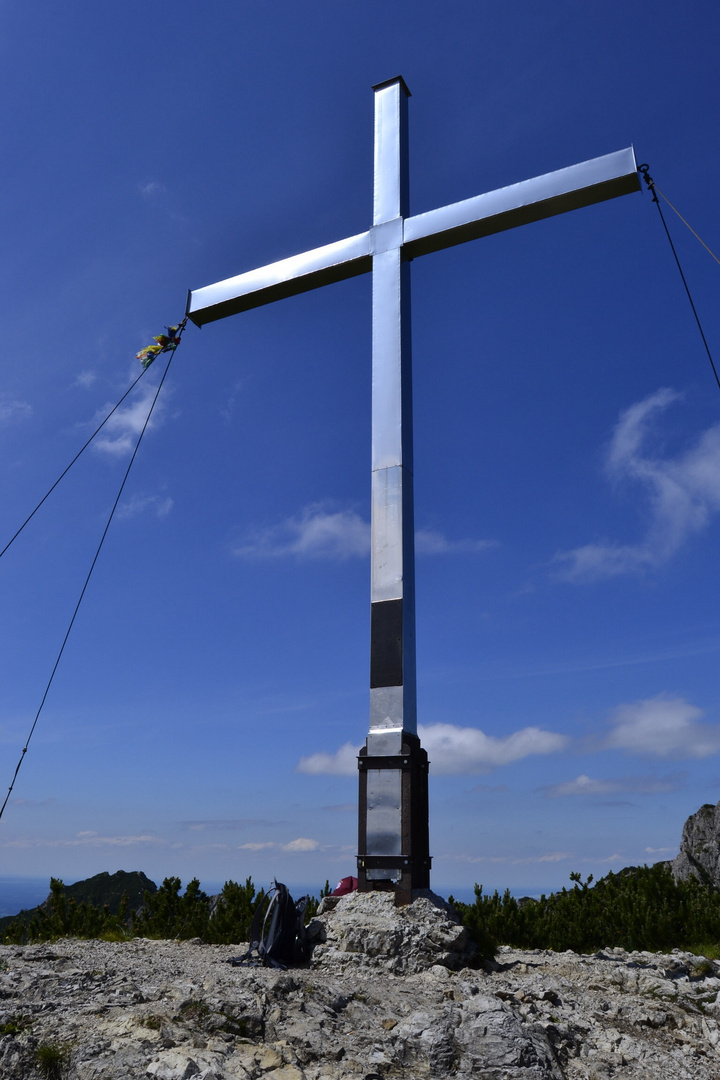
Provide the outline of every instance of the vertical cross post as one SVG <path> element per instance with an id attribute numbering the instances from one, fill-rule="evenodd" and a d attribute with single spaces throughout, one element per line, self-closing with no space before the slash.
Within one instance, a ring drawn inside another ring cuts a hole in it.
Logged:
<path id="1" fill-rule="evenodd" d="M 372 442 L 370 724 L 366 744 L 359 757 L 358 881 L 361 890 L 394 888 L 398 902 L 409 902 L 412 889 L 429 886 L 427 759 L 417 736 L 416 701 L 412 404 L 409 261 L 403 254 L 403 230 L 408 211 L 407 87 L 401 77 L 375 87 L 373 227 L 371 231 L 372 261 Z"/>

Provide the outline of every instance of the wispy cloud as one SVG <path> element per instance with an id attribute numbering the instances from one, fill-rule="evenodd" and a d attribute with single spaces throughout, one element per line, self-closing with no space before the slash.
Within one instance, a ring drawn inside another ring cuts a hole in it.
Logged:
<path id="1" fill-rule="evenodd" d="M 77 833 L 73 839 L 56 841 L 57 846 L 83 846 L 112 847 L 116 846 L 125 847 L 141 844 L 163 844 L 164 840 L 151 834 L 103 836 L 93 831 L 89 830 Z"/>
<path id="2" fill-rule="evenodd" d="M 615 750 L 652 757 L 682 759 L 707 757 L 720 751 L 720 724 L 701 723 L 702 710 L 681 698 L 660 696 L 618 706 L 611 715 L 606 729 L 592 737 L 585 745 L 585 752 Z M 418 726 L 418 734 L 429 755 L 434 775 L 481 775 L 528 757 L 558 753 L 567 749 L 572 741 L 569 736 L 530 725 L 502 737 L 487 734 L 479 728 L 438 723 Z M 661 777 L 592 778 L 584 773 L 572 780 L 539 789 L 548 797 L 646 795 L 675 791 L 683 786 L 685 773 L 678 772 Z M 301 758 L 295 770 L 308 775 L 356 776 L 359 745 L 347 741 L 337 751 L 319 751 Z M 471 790 L 499 792 L 503 787 L 482 785 Z"/>
<path id="3" fill-rule="evenodd" d="M 243 830 L 250 827 L 265 827 L 279 823 L 260 819 L 206 819 L 202 820 L 193 820 L 182 822 L 181 829 L 195 832 L 208 831 L 226 831 Z"/>
<path id="4" fill-rule="evenodd" d="M 131 453 L 144 426 L 156 389 L 152 384 L 143 387 L 135 401 L 118 409 L 110 418 L 92 444 L 95 449 L 110 456 L 125 456 Z M 148 428 L 153 428 L 157 426 L 162 414 L 162 404 L 160 401 L 155 408 Z M 94 423 L 98 423 L 111 409 L 113 405 L 107 405 L 104 409 L 100 410 L 95 418 Z"/>
<path id="5" fill-rule="evenodd" d="M 340 749 L 333 753 L 319 752 L 301 758 L 296 767 L 296 771 L 306 774 L 315 775 L 356 775 L 358 770 L 357 759 L 360 746 L 347 742 Z"/>
<path id="6" fill-rule="evenodd" d="M 675 759 L 704 758 L 720 752 L 720 724 L 708 724 L 699 722 L 704 712 L 682 698 L 661 695 L 657 697 L 619 706 L 610 717 L 611 731 L 604 744 L 609 748 L 623 750 L 634 754 Z"/>
<path id="7" fill-rule="evenodd" d="M 298 558 L 339 559 L 366 557 L 370 551 L 370 525 L 353 509 L 335 510 L 322 503 L 309 506 L 281 523 L 248 535 L 234 548 L 236 556 L 247 558 L 279 558 L 293 556 Z M 465 552 L 481 552 L 494 545 L 493 541 L 464 539 L 450 540 L 436 530 L 419 530 L 416 534 L 416 549 L 419 555 L 451 554 Z"/>
<path id="8" fill-rule="evenodd" d="M 420 725 L 418 731 L 422 743 L 430 757 L 434 774 L 455 775 L 488 773 L 494 768 L 514 762 L 529 756 L 560 752 L 570 742 L 566 736 L 533 727 L 527 727 L 504 737 L 489 736 L 479 729 L 440 723 L 426 726 Z M 347 742 L 335 753 L 319 752 L 300 759 L 296 771 L 308 774 L 352 775 L 357 774 L 357 757 L 360 747 Z"/>
<path id="9" fill-rule="evenodd" d="M 419 529 L 415 535 L 415 548 L 418 555 L 454 554 L 459 553 L 479 553 L 497 546 L 497 542 L 492 540 L 478 540 L 464 539 L 452 540 L 447 538 L 439 531 L 427 529 Z"/>
<path id="10" fill-rule="evenodd" d="M 236 556 L 254 558 L 279 558 L 283 557 L 343 559 L 366 556 L 370 549 L 370 527 L 354 510 L 330 511 L 317 504 L 305 508 L 302 512 L 277 525 L 260 531 L 246 538 L 235 550 Z"/>
<path id="11" fill-rule="evenodd" d="M 300 837 L 282 846 L 282 849 L 287 852 L 308 852 L 317 850 L 320 846 L 318 841 L 308 838 Z"/>
<path id="12" fill-rule="evenodd" d="M 254 852 L 273 849 L 282 851 L 288 853 L 305 853 L 315 851 L 320 848 L 320 843 L 316 840 L 304 837 L 299 837 L 286 843 L 270 841 L 256 842 L 248 842 L 238 846 L 238 850 L 254 851 Z"/>
<path id="13" fill-rule="evenodd" d="M 156 180 L 149 180 L 139 184 L 138 189 L 143 198 L 149 201 L 156 199 L 166 193 L 167 189 L 166 185 Z"/>
<path id="14" fill-rule="evenodd" d="M 675 791 L 684 785 L 685 774 L 677 773 L 662 778 L 642 777 L 632 777 L 596 779 L 583 774 L 572 780 L 540 788 L 547 798 L 558 798 L 584 796 L 589 797 L 605 797 L 623 795 L 650 795 Z"/>
<path id="15" fill-rule="evenodd" d="M 232 389 L 229 392 L 224 406 L 220 410 L 220 414 L 227 423 L 231 423 L 238 398 L 245 385 L 245 380 L 239 379 L 234 382 Z"/>
<path id="16" fill-rule="evenodd" d="M 496 767 L 509 764 L 527 757 L 559 752 L 568 745 L 569 739 L 565 736 L 532 726 L 521 729 L 505 737 L 491 736 L 476 728 L 439 723 L 432 725 L 419 725 L 419 732 L 422 743 L 431 757 L 434 773 L 452 775 L 486 773 Z"/>
<path id="17" fill-rule="evenodd" d="M 74 385 L 86 388 L 91 387 L 95 382 L 97 378 L 96 373 L 91 370 L 84 370 L 76 375 L 74 379 Z"/>
<path id="18" fill-rule="evenodd" d="M 34 837 L 27 837 L 6 841 L 0 840 L 0 847 L 23 849 L 47 848 L 84 847 L 106 848 L 121 847 L 131 847 L 139 845 L 161 845 L 167 843 L 163 838 L 149 834 L 133 835 L 118 835 L 112 836 L 102 835 L 92 830 L 77 832 L 72 838 L 52 839 L 42 839 Z"/>
<path id="19" fill-rule="evenodd" d="M 20 797 L 9 799 L 10 805 L 17 808 L 32 807 L 41 807 L 53 804 L 56 800 L 53 796 L 42 800 L 37 800 Z"/>
<path id="20" fill-rule="evenodd" d="M 13 398 L 6 396 L 0 397 L 0 423 L 6 423 L 18 420 L 26 419 L 32 415 L 33 411 L 32 407 L 29 403 Z"/>
<path id="21" fill-rule="evenodd" d="M 513 865 L 559 863 L 576 857 L 573 852 L 561 851 L 555 851 L 533 855 L 523 856 L 501 855 L 486 855 L 460 854 L 445 856 L 445 858 L 465 863 L 476 864 L 484 863 Z"/>
<path id="22" fill-rule="evenodd" d="M 137 494 L 118 506 L 117 516 L 122 519 L 127 519 L 136 517 L 145 512 L 151 512 L 158 518 L 162 519 L 169 514 L 174 504 L 173 500 L 170 496 L 144 495 Z"/>
<path id="23" fill-rule="evenodd" d="M 626 410 L 620 417 L 613 434 L 606 457 L 606 472 L 612 481 L 632 484 L 640 488 L 649 505 L 650 521 L 644 540 L 634 544 L 596 542 L 556 555 L 553 561 L 558 577 L 566 581 L 583 583 L 635 573 L 658 567 L 669 561 L 688 538 L 705 527 L 713 514 L 720 510 L 720 424 L 707 429 L 689 449 L 672 458 L 652 454 L 646 447 L 653 419 L 681 397 L 671 389 L 663 388 Z"/>

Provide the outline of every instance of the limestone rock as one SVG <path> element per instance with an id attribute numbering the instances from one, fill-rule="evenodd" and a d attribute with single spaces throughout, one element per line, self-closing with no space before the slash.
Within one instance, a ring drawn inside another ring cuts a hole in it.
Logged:
<path id="1" fill-rule="evenodd" d="M 686 880 L 693 876 L 720 889 L 720 802 L 716 805 L 705 804 L 694 814 L 689 817 L 684 824 L 679 854 L 671 864 L 671 869 L 676 880 Z"/>
<path id="2" fill-rule="evenodd" d="M 391 892 L 350 893 L 344 896 L 325 898 L 319 910 L 318 917 L 308 926 L 308 935 L 314 947 L 310 965 L 328 970 L 339 970 L 349 965 L 383 967 L 386 971 L 396 974 L 418 973 L 436 965 L 457 970 L 472 965 L 476 955 L 476 949 L 454 911 L 443 899 L 428 889 L 414 891 L 412 904 L 397 909 Z"/>
<path id="3" fill-rule="evenodd" d="M 352 923 L 347 902 L 317 921 L 327 927 L 326 953 L 315 964 L 287 971 L 231 966 L 226 962 L 238 948 L 190 942 L 134 940 L 123 943 L 64 940 L 49 945 L 0 946 L 0 1080 L 33 1080 L 40 1075 L 36 1055 L 39 1044 L 66 1048 L 70 1058 L 65 1080 L 323 1080 L 553 1080 L 717 1080 L 720 1071 L 720 964 L 685 953 L 651 954 L 608 948 L 592 956 L 501 948 L 491 971 L 435 965 L 421 967 L 422 948 L 415 926 L 448 927 L 435 905 L 426 896 L 418 909 L 370 910 L 366 934 L 376 942 L 371 951 L 348 952 L 331 943 Z M 396 947 L 395 932 L 408 942 L 420 970 L 400 975 L 387 970 L 394 954 L 371 955 L 381 939 Z"/>

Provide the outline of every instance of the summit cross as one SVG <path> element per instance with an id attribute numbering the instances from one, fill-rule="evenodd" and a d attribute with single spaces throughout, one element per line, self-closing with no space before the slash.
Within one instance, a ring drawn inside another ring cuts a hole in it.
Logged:
<path id="1" fill-rule="evenodd" d="M 198 326 L 321 286 L 372 271 L 372 425 L 370 722 L 366 743 L 359 755 L 358 881 L 360 890 L 391 889 L 398 903 L 409 902 L 413 889 L 430 887 L 428 760 L 417 736 L 415 636 L 414 529 L 410 309 L 410 260 L 425 254 L 641 189 L 633 149 L 629 148 L 410 217 L 407 129 L 407 87 L 401 76 L 375 86 L 373 225 L 364 232 L 188 293 L 187 316 Z"/>

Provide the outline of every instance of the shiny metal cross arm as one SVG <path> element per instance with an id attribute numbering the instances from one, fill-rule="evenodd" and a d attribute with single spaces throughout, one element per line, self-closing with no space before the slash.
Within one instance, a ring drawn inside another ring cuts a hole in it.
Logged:
<path id="1" fill-rule="evenodd" d="M 287 297 L 371 271 L 375 254 L 400 247 L 405 258 L 411 258 L 640 190 L 640 182 L 633 148 L 628 148 L 421 214 L 377 225 L 362 233 L 267 265 L 190 292 L 186 314 L 197 326 Z"/>

